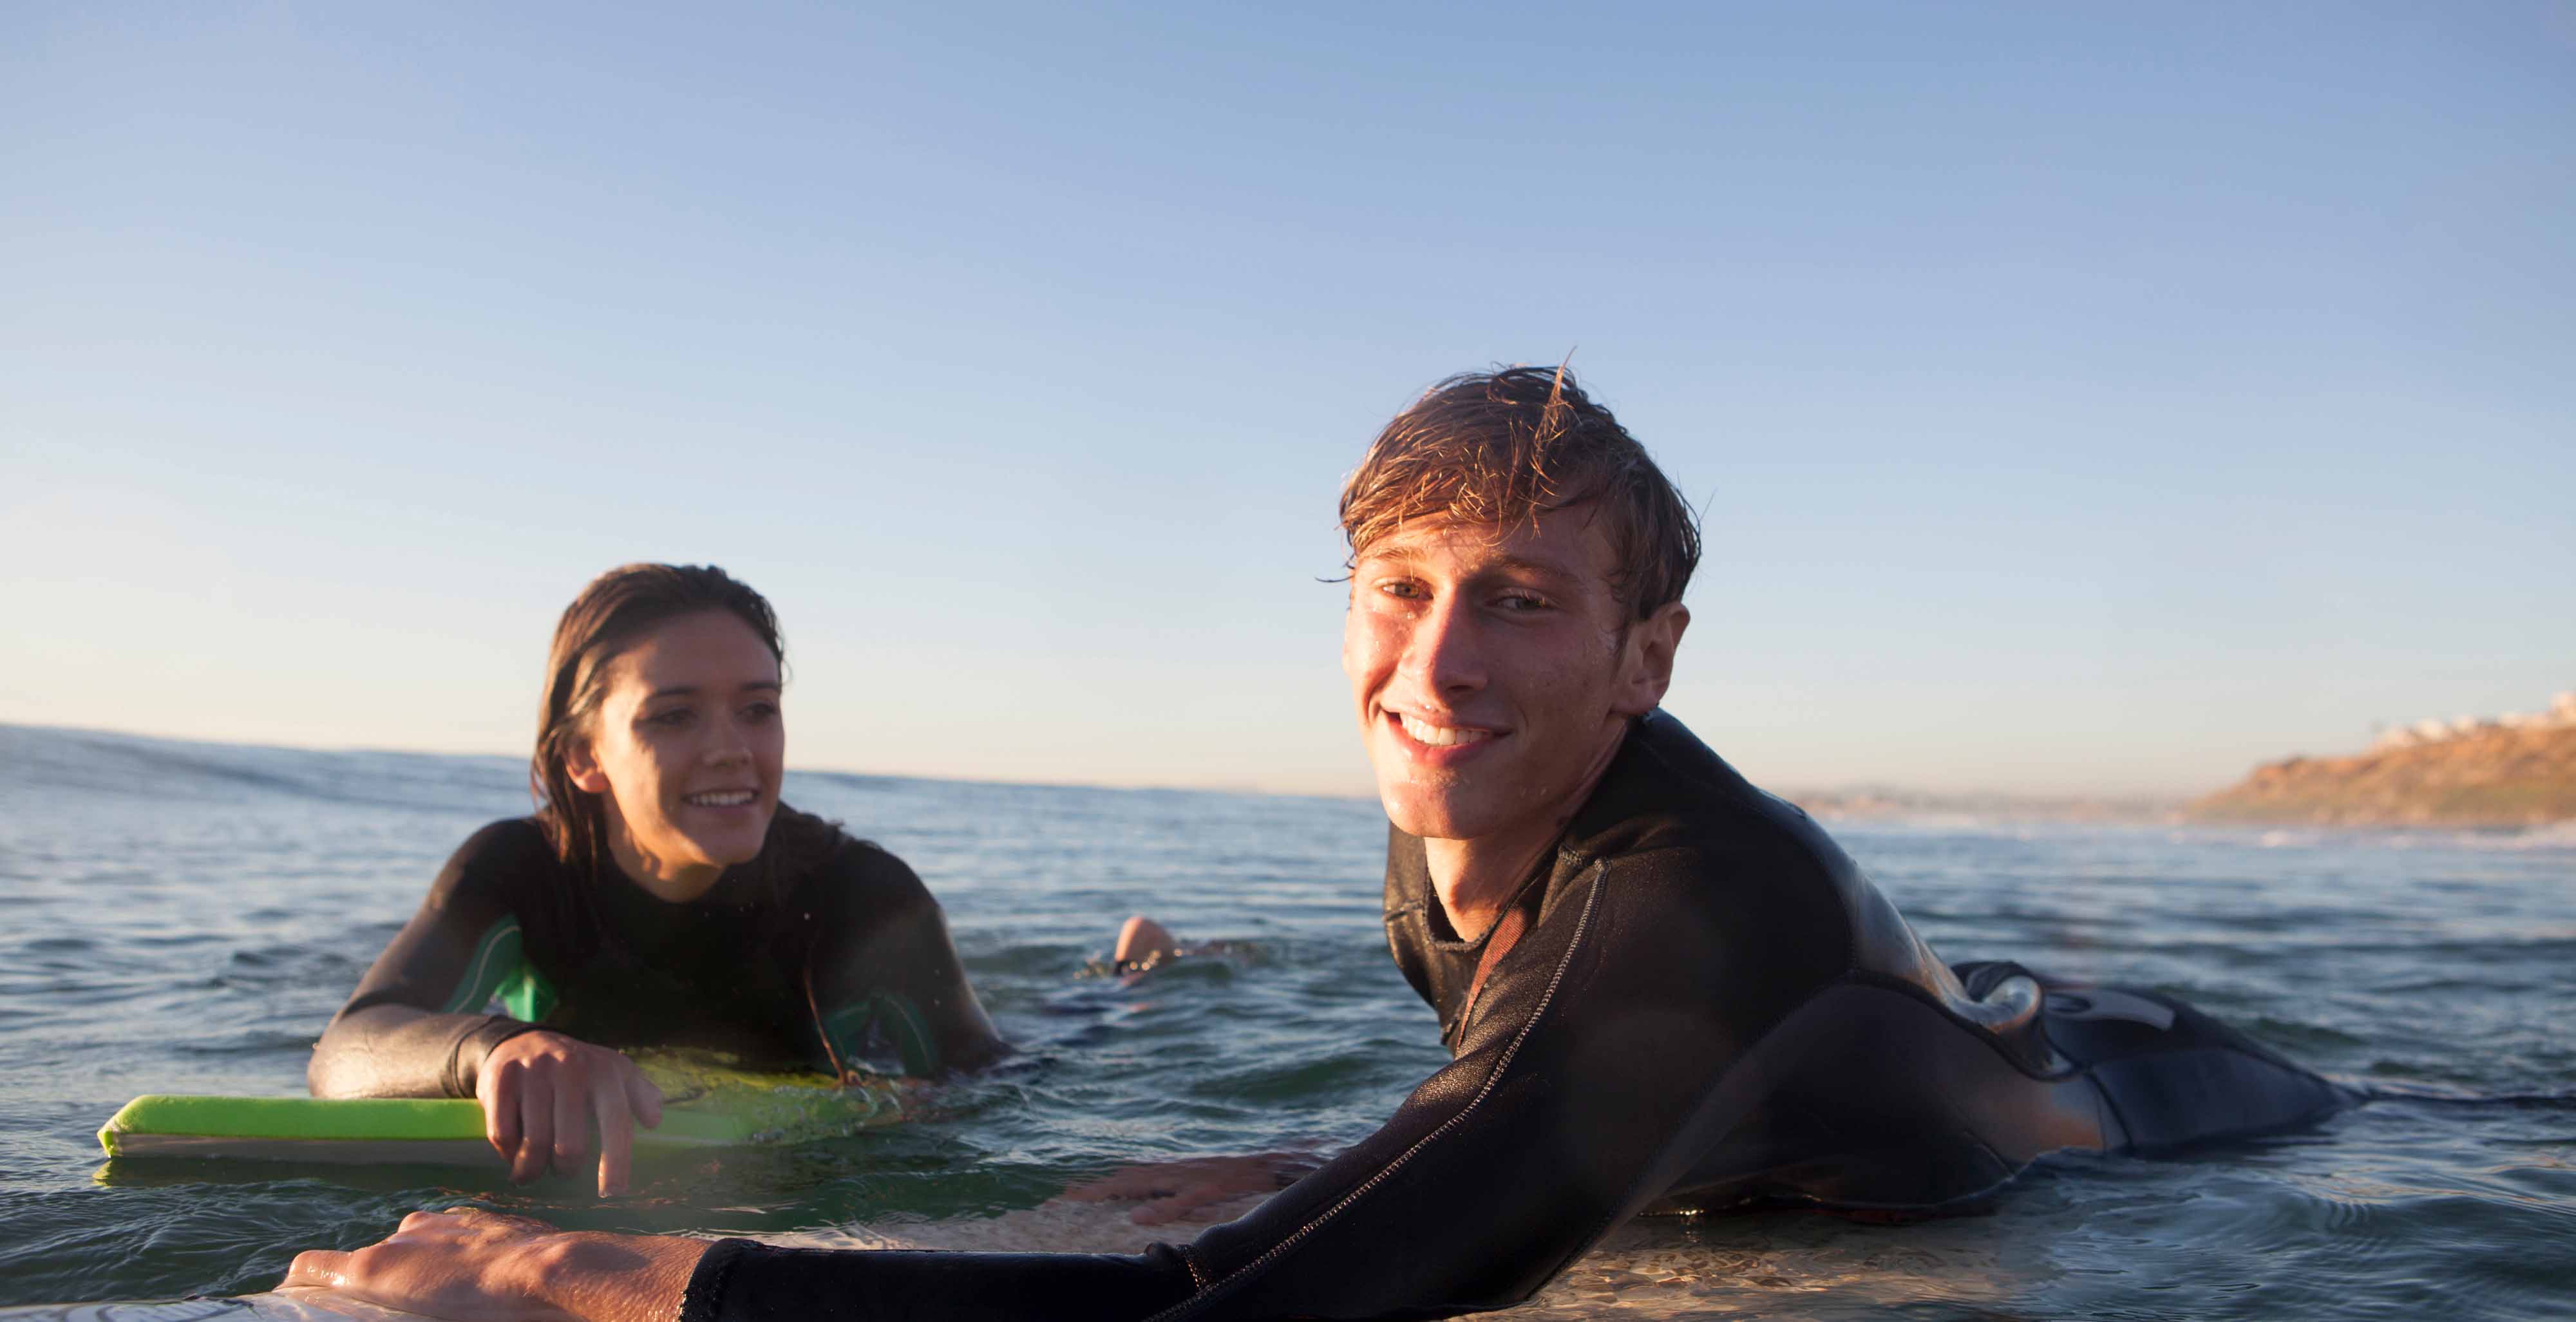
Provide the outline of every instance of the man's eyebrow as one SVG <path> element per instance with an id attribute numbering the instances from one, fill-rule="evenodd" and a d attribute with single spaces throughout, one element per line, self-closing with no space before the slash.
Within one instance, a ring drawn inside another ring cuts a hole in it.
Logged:
<path id="1" fill-rule="evenodd" d="M 1572 581 L 1581 577 L 1576 572 L 1556 562 L 1515 556 L 1504 556 L 1488 568 L 1522 573 L 1564 581 Z"/>

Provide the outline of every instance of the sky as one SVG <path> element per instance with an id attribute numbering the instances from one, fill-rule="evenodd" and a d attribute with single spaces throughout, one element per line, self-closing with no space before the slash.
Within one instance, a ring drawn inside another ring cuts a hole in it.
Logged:
<path id="1" fill-rule="evenodd" d="M 1763 784 L 2051 795 L 2198 793 L 2280 755 L 2358 750 L 2378 724 L 2542 708 L 2576 669 L 2576 5 L 904 6 L 19 4 L 0 21 L 0 721 L 296 745 L 516 753 L 527 748 L 552 620 L 596 572 L 634 559 L 721 564 L 771 597 L 786 625 L 791 766 L 985 779 L 1363 792 L 1368 782 L 1340 657 L 1338 485 L 1383 421 L 1450 372 L 1566 359 L 1701 509 L 1708 543 L 1668 709 Z"/>

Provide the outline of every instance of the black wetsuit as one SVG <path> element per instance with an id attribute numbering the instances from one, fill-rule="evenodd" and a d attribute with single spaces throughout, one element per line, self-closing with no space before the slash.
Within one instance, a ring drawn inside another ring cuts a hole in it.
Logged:
<path id="1" fill-rule="evenodd" d="M 2160 1146 L 2297 1125 L 2345 1105 L 2346 1094 L 2188 1009 L 2149 994 L 2044 986 L 2009 964 L 1946 968 L 1805 813 L 1749 785 L 1667 715 L 1641 720 L 1561 840 L 1485 939 L 1457 941 L 1431 891 L 1419 839 L 1392 837 L 1385 915 L 1396 962 L 1438 1012 L 1454 1061 L 1414 1091 L 1384 1128 L 1239 1220 L 1134 1256 L 799 1251 L 725 1240 L 706 1253 L 690 1282 L 682 1319 L 938 1318 L 1118 1319 L 1423 1318 L 1506 1306 L 1532 1295 L 1614 1226 L 1653 1205 L 1714 1207 L 1767 1199 L 1856 1208 L 1938 1209 L 1991 1191 L 2042 1151 Z M 1468 997 L 1495 933 L 1518 933 Z"/>
<path id="2" fill-rule="evenodd" d="M 496 822 L 467 839 L 438 876 L 420 910 L 385 949 L 318 1043 L 307 1077 L 318 1096 L 472 1096 L 482 1060 L 501 1040 L 540 1027 L 604 1046 L 716 1048 L 758 1068 L 868 1068 L 924 1075 L 979 1064 L 1006 1050 L 964 978 L 938 906 L 912 871 L 895 856 L 782 804 L 757 859 L 727 870 L 703 896 L 683 904 L 663 901 L 609 869 L 583 876 L 561 861 L 530 818 Z M 485 1012 L 497 1000 L 509 1013 Z"/>

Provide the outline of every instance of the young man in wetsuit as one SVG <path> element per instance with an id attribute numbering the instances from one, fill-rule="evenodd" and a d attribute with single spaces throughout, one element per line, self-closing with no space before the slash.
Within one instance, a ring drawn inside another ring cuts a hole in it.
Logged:
<path id="1" fill-rule="evenodd" d="M 304 1254 L 289 1282 L 332 1285 L 431 1314 L 660 1319 L 871 1318 L 1193 1319 L 1434 1317 L 1505 1306 L 1530 1296 L 1619 1222 L 1652 1205 L 1722 1207 L 1762 1200 L 1870 1211 L 1936 1211 L 1984 1196 L 2045 1150 L 2154 1146 L 2295 1124 L 2343 1105 L 2342 1093 L 2166 998 L 2093 989 L 2049 989 L 2013 965 L 1944 966 L 1806 814 L 1748 784 L 1658 707 L 1690 618 L 1680 599 L 1699 552 L 1690 513 L 1635 441 L 1561 372 L 1515 370 L 1448 380 L 1388 426 L 1344 491 L 1341 513 L 1354 552 L 1344 661 L 1391 827 L 1384 916 L 1398 966 L 1436 1011 L 1454 1060 L 1411 1094 L 1385 1127 L 1235 1221 L 1132 1256 L 789 1251 L 755 1244 L 567 1234 L 489 1214 L 415 1215 L 393 1239 L 355 1254 Z"/>

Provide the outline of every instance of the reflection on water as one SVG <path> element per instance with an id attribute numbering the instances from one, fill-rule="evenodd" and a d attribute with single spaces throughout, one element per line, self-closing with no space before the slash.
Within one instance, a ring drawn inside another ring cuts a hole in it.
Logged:
<path id="1" fill-rule="evenodd" d="M 507 760 L 245 749 L 0 728 L 0 886 L 13 919 L 0 934 L 0 1304 L 248 1293 L 274 1285 L 295 1249 L 366 1243 L 413 1209 L 479 1201 L 583 1228 L 762 1235 L 813 1243 L 1126 1250 L 1149 1238 L 1111 1206 L 1049 1203 L 1063 1187 L 1128 1160 L 1336 1144 L 1365 1133 L 1442 1058 L 1434 1024 L 1389 963 L 1376 911 L 1383 821 L 1367 802 L 1000 786 L 795 774 L 788 796 L 905 855 L 944 901 L 976 984 L 1023 1056 L 996 1073 L 936 1092 L 908 1123 L 824 1142 L 648 1163 L 631 1196 L 601 1204 L 575 1179 L 512 1188 L 479 1171 L 101 1164 L 91 1131 L 125 1099 L 146 1090 L 294 1094 L 311 1039 L 468 830 L 525 806 L 519 770 Z M 2184 995 L 2307 1063 L 2385 1095 L 2317 1132 L 2166 1159 L 2074 1158 L 2045 1162 L 1982 1216 L 1880 1228 L 1790 1212 L 1629 1224 L 1513 1317 L 2067 1317 L 2525 1317 L 2568 1311 L 2576 1234 L 2576 834 L 2269 833 L 1951 823 L 1853 826 L 1838 834 L 1946 957 L 2001 959 Z M 1084 974 L 1133 910 L 1230 949 L 1132 983 Z M 154 1322 L 244 1315 L 220 1300 L 201 1300 L 85 1315 Z M 258 1316 L 317 1318 L 326 1300 L 265 1297 Z"/>

